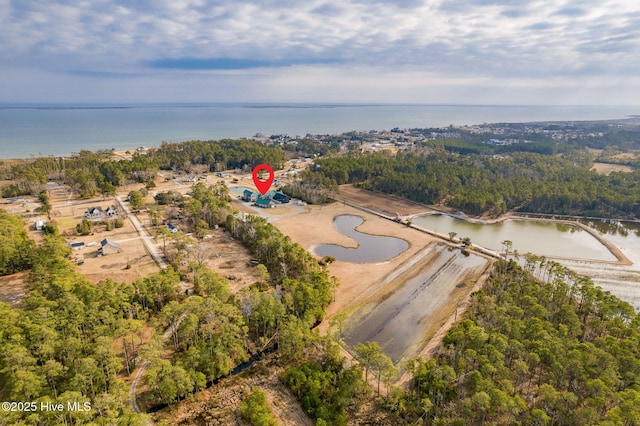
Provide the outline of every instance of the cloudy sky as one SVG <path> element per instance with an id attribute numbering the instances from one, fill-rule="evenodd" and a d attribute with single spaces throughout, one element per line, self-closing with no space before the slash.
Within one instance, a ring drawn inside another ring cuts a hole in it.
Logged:
<path id="1" fill-rule="evenodd" d="M 640 105 L 640 2 L 633 0 L 200 0 L 0 0 L 0 102 L 344 102 L 485 104 Z"/>

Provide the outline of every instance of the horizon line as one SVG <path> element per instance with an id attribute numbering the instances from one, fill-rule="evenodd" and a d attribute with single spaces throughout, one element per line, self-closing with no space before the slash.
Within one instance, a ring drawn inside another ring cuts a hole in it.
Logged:
<path id="1" fill-rule="evenodd" d="M 512 104 L 434 103 L 392 102 L 303 102 L 297 101 L 291 102 L 285 101 L 267 102 L 263 101 L 259 102 L 248 101 L 244 102 L 233 101 L 215 102 L 195 102 L 173 101 L 149 102 L 79 102 L 75 101 L 63 102 L 33 101 L 35 102 L 0 102 L 0 109 L 82 109 L 158 107 L 170 106 L 175 107 L 275 107 L 364 107 L 404 106 L 409 107 L 511 107 L 517 108 L 534 107 L 541 108 L 545 107 L 552 108 L 592 108 L 596 107 L 609 108 L 640 108 L 640 105 L 614 104 L 601 105 L 595 104 Z"/>

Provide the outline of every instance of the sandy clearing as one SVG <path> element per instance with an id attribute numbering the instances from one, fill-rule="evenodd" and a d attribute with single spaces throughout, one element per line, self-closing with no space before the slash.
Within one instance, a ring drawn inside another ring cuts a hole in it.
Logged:
<path id="1" fill-rule="evenodd" d="M 384 214 L 390 216 L 394 216 L 397 214 L 401 216 L 409 216 L 432 211 L 431 207 L 391 194 L 385 194 L 357 188 L 350 184 L 340 186 L 337 198 L 340 199 L 344 198 L 355 204 Z"/>
<path id="2" fill-rule="evenodd" d="M 327 318 L 347 310 L 354 300 L 369 290 L 372 285 L 386 276 L 404 263 L 409 261 L 426 246 L 434 241 L 434 238 L 416 230 L 340 203 L 334 203 L 329 205 L 315 206 L 308 206 L 305 212 L 274 223 L 283 233 L 308 250 L 318 244 L 330 243 L 342 245 L 346 247 L 357 247 L 356 241 L 338 232 L 333 225 L 334 217 L 340 215 L 355 215 L 363 218 L 365 222 L 358 227 L 358 231 L 376 235 L 383 235 L 401 238 L 409 243 L 409 248 L 394 258 L 384 262 L 374 263 L 353 263 L 337 261 L 328 266 L 330 274 L 337 277 L 340 282 L 335 301 L 330 305 L 327 311 Z M 321 326 L 321 330 L 326 329 L 326 320 Z"/>
<path id="3" fill-rule="evenodd" d="M 16 305 L 26 297 L 28 286 L 28 281 L 29 271 L 23 271 L 12 275 L 0 276 L 0 302 L 3 302 Z"/>
<path id="4" fill-rule="evenodd" d="M 625 172 L 629 173 L 633 171 L 632 167 L 625 165 L 614 164 L 608 163 L 599 163 L 595 162 L 591 168 L 598 173 L 608 175 L 614 172 Z"/>

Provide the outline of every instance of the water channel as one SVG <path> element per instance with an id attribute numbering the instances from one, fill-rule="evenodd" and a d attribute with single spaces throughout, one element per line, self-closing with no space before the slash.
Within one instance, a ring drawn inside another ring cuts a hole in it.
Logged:
<path id="1" fill-rule="evenodd" d="M 584 259 L 599 261 L 615 261 L 616 257 L 600 242 L 591 234 L 578 226 L 565 223 L 558 223 L 529 220 L 509 220 L 495 224 L 484 224 L 472 223 L 441 214 L 431 214 L 415 217 L 412 221 L 414 225 L 447 235 L 451 232 L 455 232 L 459 238 L 469 237 L 473 243 L 492 250 L 502 251 L 502 242 L 506 240 L 512 241 L 514 249 L 522 253 L 528 252 L 549 257 Z"/>
<path id="2" fill-rule="evenodd" d="M 320 256 L 331 256 L 340 261 L 359 263 L 373 263 L 386 261 L 398 255 L 407 249 L 409 245 L 407 241 L 397 238 L 363 233 L 356 230 L 364 221 L 361 217 L 350 215 L 342 215 L 334 218 L 334 226 L 339 232 L 356 240 L 358 244 L 358 248 L 349 248 L 334 244 L 325 244 L 315 247 L 314 252 Z"/>

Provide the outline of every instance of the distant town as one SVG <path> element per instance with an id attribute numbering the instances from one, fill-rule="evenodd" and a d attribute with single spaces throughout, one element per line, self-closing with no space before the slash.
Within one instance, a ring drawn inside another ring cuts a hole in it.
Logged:
<path id="1" fill-rule="evenodd" d="M 483 143 L 489 145 L 509 145 L 521 143 L 569 143 L 574 141 L 604 139 L 614 131 L 637 129 L 640 124 L 640 117 L 633 117 L 622 120 L 592 121 L 577 121 L 517 123 L 489 123 L 470 125 L 454 125 L 436 128 L 403 128 L 395 127 L 388 130 L 352 131 L 337 135 L 324 134 L 308 134 L 304 136 L 274 135 L 268 137 L 260 133 L 256 134 L 252 139 L 275 146 L 298 145 L 303 140 L 312 140 L 324 145 L 357 146 L 361 151 L 396 150 L 405 149 L 424 142 L 440 140 L 459 140 Z"/>

